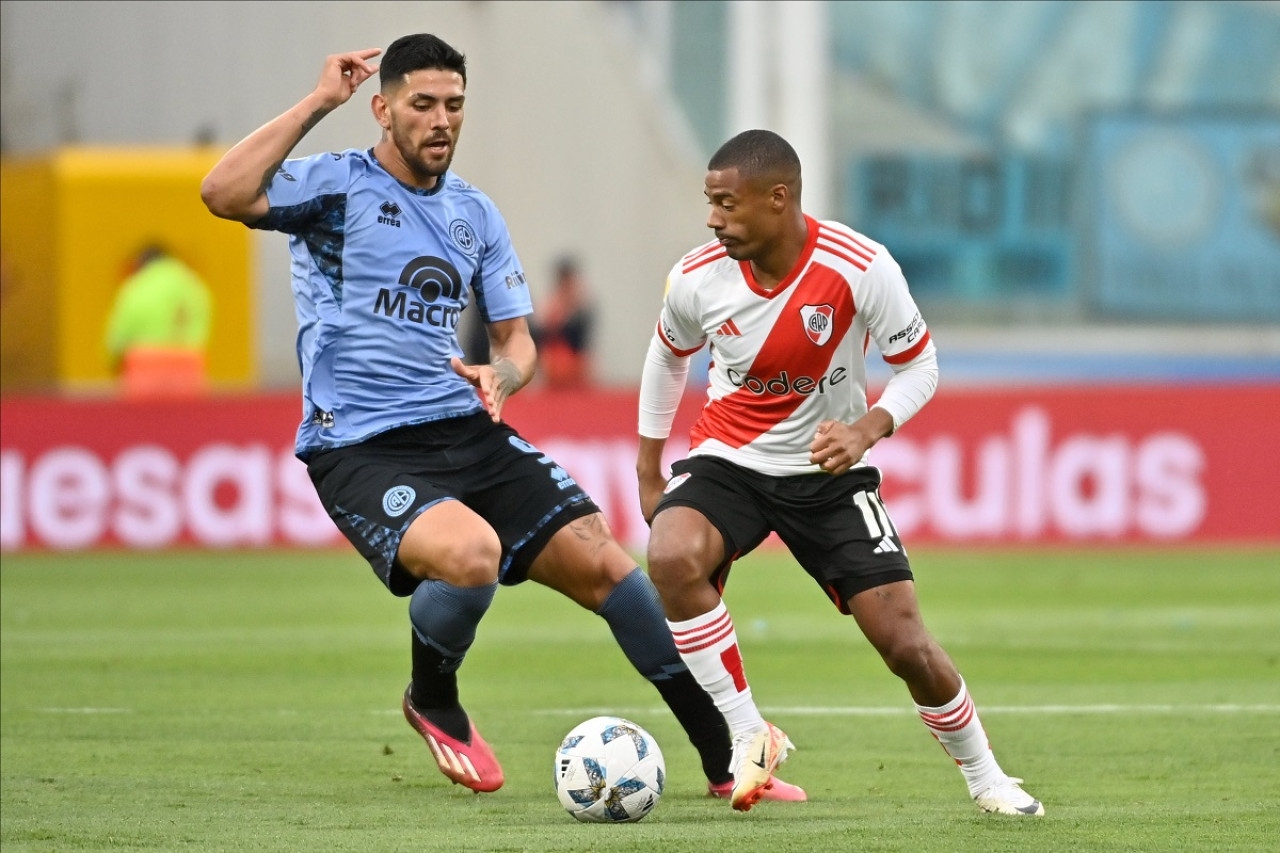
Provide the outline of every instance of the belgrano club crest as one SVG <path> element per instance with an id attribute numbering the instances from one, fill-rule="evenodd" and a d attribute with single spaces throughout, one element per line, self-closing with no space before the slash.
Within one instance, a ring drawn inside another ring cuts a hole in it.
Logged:
<path id="1" fill-rule="evenodd" d="M 826 304 L 821 305 L 806 305 L 801 307 L 800 311 L 805 331 L 808 336 L 816 345 L 821 346 L 825 345 L 831 337 L 833 322 L 834 308 Z"/>

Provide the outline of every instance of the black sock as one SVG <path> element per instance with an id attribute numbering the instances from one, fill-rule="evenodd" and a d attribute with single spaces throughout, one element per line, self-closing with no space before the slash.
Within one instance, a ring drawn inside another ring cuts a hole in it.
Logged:
<path id="1" fill-rule="evenodd" d="M 456 672 L 457 662 L 444 657 L 438 650 L 422 642 L 415 631 L 411 629 L 412 651 L 412 682 L 410 688 L 410 698 L 414 706 L 448 735 L 466 743 L 470 742 L 470 721 L 459 703 Z"/>
<path id="2" fill-rule="evenodd" d="M 670 629 L 663 614 L 658 593 L 645 573 L 638 566 L 613 589 L 597 612 L 608 624 L 621 649 L 637 671 L 655 686 L 682 726 L 700 755 L 704 771 L 710 782 L 718 784 L 732 779 L 729 769 L 732 749 L 729 727 L 711 697 L 699 684 L 678 655 Z"/>
<path id="3" fill-rule="evenodd" d="M 723 716 L 708 693 L 699 684 L 687 669 L 668 678 L 652 681 L 688 735 L 691 743 L 699 753 L 704 773 L 712 784 L 721 784 L 733 778 L 729 770 L 732 754 L 732 746 L 729 728 Z"/>

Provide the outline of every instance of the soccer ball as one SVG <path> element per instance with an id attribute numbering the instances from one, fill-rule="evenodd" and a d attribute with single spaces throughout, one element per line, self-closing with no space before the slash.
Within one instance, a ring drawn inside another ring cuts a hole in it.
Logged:
<path id="1" fill-rule="evenodd" d="M 619 717 L 602 716 L 586 720 L 572 729 L 564 738 L 555 755 L 554 780 L 559 801 L 573 817 L 584 822 L 635 822 L 649 814 L 660 799 L 665 781 L 665 764 L 661 750 L 653 737 L 635 723 Z"/>

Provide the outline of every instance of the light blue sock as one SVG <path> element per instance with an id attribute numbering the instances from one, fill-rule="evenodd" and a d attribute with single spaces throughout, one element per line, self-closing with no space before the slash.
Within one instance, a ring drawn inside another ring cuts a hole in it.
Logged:
<path id="1" fill-rule="evenodd" d="M 607 622 L 619 646 L 637 671 L 652 682 L 662 681 L 688 669 L 680 659 L 662 609 L 659 594 L 646 573 L 638 566 L 616 586 L 596 612 Z"/>
<path id="2" fill-rule="evenodd" d="M 497 582 L 480 587 L 458 587 L 439 580 L 423 580 L 411 596 L 409 607 L 410 619 L 416 633 L 422 642 L 438 651 L 449 664 L 441 669 L 456 669 L 474 641 L 478 624 L 490 605 L 498 586 Z"/>

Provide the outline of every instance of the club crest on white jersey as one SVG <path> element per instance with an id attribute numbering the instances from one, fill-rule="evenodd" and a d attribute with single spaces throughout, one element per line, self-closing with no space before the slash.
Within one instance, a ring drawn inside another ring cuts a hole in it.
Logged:
<path id="1" fill-rule="evenodd" d="M 720 243 L 708 243 L 685 255 L 671 270 L 655 343 L 683 359 L 710 345 L 707 400 L 690 432 L 690 455 L 718 456 L 761 473 L 779 476 L 819 472 L 809 456 L 817 425 L 828 419 L 850 424 L 867 412 L 865 353 L 873 339 L 885 360 L 896 367 L 910 362 L 931 346 L 926 327 L 915 325 L 919 312 L 898 266 L 883 246 L 839 223 L 806 219 L 809 239 L 789 274 L 771 288 L 760 287 L 749 263 L 733 260 Z"/>
<path id="2" fill-rule="evenodd" d="M 809 339 L 817 346 L 823 346 L 829 341 L 833 329 L 834 307 L 824 303 L 823 305 L 805 305 L 801 307 L 800 311 L 804 329 Z"/>

